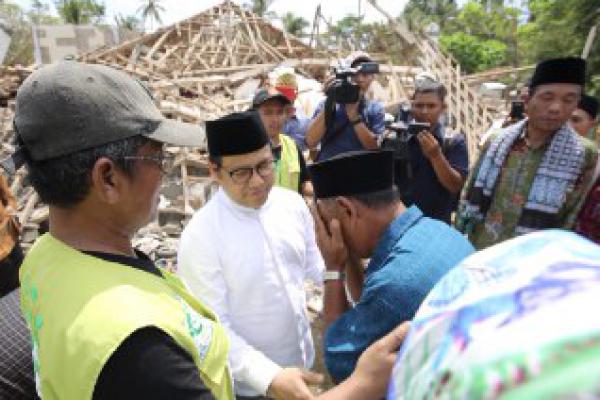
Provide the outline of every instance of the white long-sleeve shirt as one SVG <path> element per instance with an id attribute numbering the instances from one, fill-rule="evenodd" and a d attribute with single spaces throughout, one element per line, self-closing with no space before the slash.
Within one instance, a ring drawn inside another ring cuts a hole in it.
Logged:
<path id="1" fill-rule="evenodd" d="M 234 379 L 236 394 L 244 396 L 265 395 L 270 383 L 282 367 L 295 366 L 310 368 L 314 360 L 314 350 L 305 303 L 304 280 L 309 279 L 321 284 L 324 265 L 315 238 L 313 220 L 303 199 L 296 193 L 290 190 L 274 187 L 269 194 L 267 202 L 259 209 L 243 207 L 231 200 L 224 190 L 220 189 L 210 201 L 195 214 L 182 233 L 178 258 L 178 272 L 196 296 L 212 308 L 227 331 L 230 340 L 229 361 Z"/>

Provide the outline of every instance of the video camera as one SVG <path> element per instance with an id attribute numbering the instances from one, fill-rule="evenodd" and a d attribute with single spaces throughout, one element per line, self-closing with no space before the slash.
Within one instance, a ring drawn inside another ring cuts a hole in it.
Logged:
<path id="1" fill-rule="evenodd" d="M 334 119 L 336 104 L 351 104 L 360 101 L 360 89 L 358 85 L 352 81 L 351 77 L 358 73 L 373 74 L 379 72 L 379 65 L 374 62 L 364 62 L 354 68 L 340 62 L 339 67 L 334 68 L 335 78 L 326 91 L 326 97 L 324 109 L 325 115 L 325 124 L 328 130 Z"/>
<path id="2" fill-rule="evenodd" d="M 364 62 L 355 68 L 341 65 L 337 68 L 334 68 L 335 78 L 327 90 L 326 93 L 327 98 L 338 104 L 349 104 L 359 102 L 360 90 L 356 83 L 352 82 L 351 77 L 358 73 L 371 74 L 379 73 L 379 65 L 375 62 Z"/>
<path id="3" fill-rule="evenodd" d="M 408 124 L 402 121 L 386 123 L 387 132 L 381 144 L 382 149 L 392 150 L 394 153 L 395 182 L 399 189 L 402 196 L 406 194 L 402 190 L 408 190 L 409 186 L 406 182 L 412 182 L 414 178 L 414 174 L 409 147 L 409 143 L 421 132 L 425 130 L 430 130 L 430 124 L 413 122 Z"/>
<path id="4" fill-rule="evenodd" d="M 397 159 L 405 159 L 407 153 L 406 144 L 419 134 L 421 132 L 425 130 L 430 130 L 430 123 L 422 123 L 414 122 L 407 124 L 401 120 L 397 122 L 392 122 L 386 125 L 388 132 L 385 136 L 382 142 L 382 148 L 394 150 L 396 160 Z"/>

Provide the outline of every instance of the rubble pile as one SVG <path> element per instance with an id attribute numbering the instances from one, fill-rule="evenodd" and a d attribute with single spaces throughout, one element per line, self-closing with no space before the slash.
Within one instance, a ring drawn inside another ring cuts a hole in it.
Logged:
<path id="1" fill-rule="evenodd" d="M 194 212 L 206 203 L 216 188 L 208 176 L 208 163 L 206 155 L 200 152 L 190 153 L 184 149 L 170 147 L 165 150 L 176 156 L 175 168 L 166 175 L 161 191 L 159 209 L 156 220 L 140 231 L 134 239 L 134 244 L 159 264 L 170 269 L 174 269 L 178 240 L 184 225 Z M 26 171 L 23 167 L 13 175 L 7 175 L 11 189 L 18 202 L 17 217 L 22 226 L 21 242 L 26 251 L 41 233 L 48 231 L 48 206 L 40 202 L 39 198 L 27 180 Z M 0 159 L 7 157 L 14 151 L 15 135 L 12 121 L 14 116 L 16 91 L 25 78 L 32 72 L 30 68 L 0 67 L 0 136 L 2 145 L 0 149 Z"/>

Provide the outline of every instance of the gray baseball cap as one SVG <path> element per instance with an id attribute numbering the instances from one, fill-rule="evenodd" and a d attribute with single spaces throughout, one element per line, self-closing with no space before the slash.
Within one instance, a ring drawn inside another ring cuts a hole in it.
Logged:
<path id="1" fill-rule="evenodd" d="M 63 156 L 134 136 L 141 135 L 153 140 L 177 146 L 194 147 L 205 147 L 206 136 L 204 125 L 194 125 L 164 118 L 155 104 L 151 93 L 143 83 L 121 71 L 106 66 L 87 64 L 71 61 L 64 61 L 37 69 L 26 79 L 17 91 L 14 124 L 20 146 L 10 158 L 1 163 L 6 168 L 18 169 L 23 163 L 25 150 L 34 161 L 39 161 Z"/>
<path id="2" fill-rule="evenodd" d="M 252 106 L 253 109 L 257 109 L 264 103 L 269 100 L 275 99 L 279 101 L 282 105 L 288 105 L 292 103 L 285 95 L 274 88 L 270 87 L 271 88 L 262 88 L 257 91 L 253 99 Z"/>

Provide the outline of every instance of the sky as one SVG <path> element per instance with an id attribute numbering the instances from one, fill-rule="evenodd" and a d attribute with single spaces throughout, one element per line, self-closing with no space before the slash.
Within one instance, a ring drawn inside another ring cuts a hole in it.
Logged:
<path id="1" fill-rule="evenodd" d="M 358 11 L 359 0 L 275 0 L 268 11 L 274 11 L 277 15 L 281 15 L 289 11 L 301 16 L 312 23 L 317 5 L 321 3 L 323 15 L 334 22 L 349 14 L 357 15 Z M 194 15 L 222 2 L 222 0 L 160 0 L 160 4 L 166 9 L 163 18 L 164 25 L 169 25 Z M 103 0 L 106 7 L 107 22 L 114 22 L 114 16 L 120 14 L 124 16 L 136 15 L 139 8 L 145 2 L 142 0 Z M 377 0 L 378 4 L 393 16 L 399 15 L 404 7 L 408 0 Z M 361 11 L 364 15 L 366 22 L 383 21 L 384 17 L 365 0 L 360 0 L 361 6 Z M 11 0 L 26 9 L 30 8 L 31 0 Z M 244 0 L 234 0 L 237 4 L 243 4 Z M 46 3 L 54 4 L 54 0 L 46 0 Z"/>

